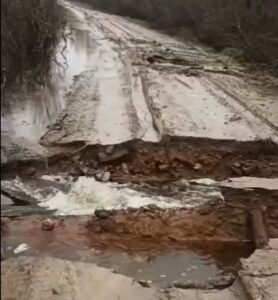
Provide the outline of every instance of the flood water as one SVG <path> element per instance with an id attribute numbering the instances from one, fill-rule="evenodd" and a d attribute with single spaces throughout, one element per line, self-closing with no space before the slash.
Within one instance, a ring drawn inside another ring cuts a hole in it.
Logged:
<path id="1" fill-rule="evenodd" d="M 113 253 L 101 254 L 97 257 L 96 262 L 101 266 L 111 268 L 117 273 L 123 274 L 138 280 L 149 281 L 156 285 L 163 287 L 176 283 L 195 283 L 198 285 L 207 285 L 210 281 L 219 280 L 223 274 L 233 273 L 240 268 L 239 257 L 248 257 L 252 252 L 252 245 L 242 243 L 232 244 L 226 243 L 217 249 L 206 249 L 206 245 L 199 246 L 192 250 L 189 245 L 187 250 L 173 250 L 166 253 L 153 254 L 147 253 L 137 253 L 133 254 L 121 253 L 117 254 Z M 218 250 L 221 249 L 222 253 Z"/>
<path id="2" fill-rule="evenodd" d="M 217 242 L 210 242 L 201 241 L 193 243 L 187 243 L 178 248 L 170 246 L 163 251 L 140 251 L 140 249 L 120 251 L 119 249 L 101 251 L 94 248 L 91 234 L 87 230 L 87 222 L 97 207 L 108 209 L 114 208 L 123 209 L 130 207 L 138 208 L 151 203 L 166 208 L 193 205 L 197 206 L 207 202 L 216 201 L 221 195 L 217 187 L 213 187 L 186 183 L 187 188 L 184 192 L 184 182 L 173 183 L 175 190 L 175 195 L 161 195 L 166 192 L 154 189 L 150 191 L 146 188 L 139 190 L 137 186 L 120 185 L 115 183 L 104 183 L 98 182 L 93 178 L 81 177 L 75 182 L 69 182 L 61 176 L 47 176 L 38 179 L 22 182 L 17 179 L 12 181 L 2 181 L 1 185 L 4 189 L 17 191 L 31 196 L 47 206 L 43 209 L 57 209 L 57 212 L 49 211 L 49 218 L 52 214 L 65 215 L 61 217 L 53 217 L 63 222 L 53 231 L 45 231 L 40 228 L 44 217 L 25 217 L 24 208 L 22 212 L 22 217 L 9 222 L 7 233 L 2 238 L 5 253 L 7 257 L 16 255 L 13 251 L 20 245 L 25 243 L 31 248 L 17 255 L 49 256 L 76 261 L 91 262 L 113 270 L 117 273 L 126 275 L 137 280 L 149 281 L 159 286 L 164 287 L 175 282 L 190 283 L 196 283 L 200 285 L 206 285 L 210 280 L 221 279 L 223 274 L 234 272 L 240 268 L 239 258 L 249 256 L 253 250 L 252 244 L 247 242 Z M 27 213 L 29 206 L 24 206 Z M 169 185 L 168 192 L 172 189 Z M 97 242 L 101 245 L 102 241 Z"/>
<path id="3" fill-rule="evenodd" d="M 112 270 L 116 273 L 125 275 L 139 281 L 141 280 L 164 288 L 175 283 L 196 284 L 196 286 L 205 286 L 212 282 L 223 281 L 223 275 L 233 274 L 241 268 L 240 258 L 245 258 L 251 255 L 253 251 L 253 247 L 251 243 L 203 243 L 196 245 L 189 245 L 180 249 L 174 249 L 163 252 L 141 252 L 99 251 L 89 247 L 90 242 L 81 239 L 75 240 L 68 239 L 67 243 L 52 237 L 37 237 L 36 242 L 28 235 L 15 239 L 15 236 L 10 236 L 3 239 L 3 244 L 6 257 L 12 257 L 20 255 L 43 256 L 48 256 L 75 261 L 94 263 L 98 265 Z M 25 242 L 29 249 L 19 254 L 14 254 L 14 249 Z"/>

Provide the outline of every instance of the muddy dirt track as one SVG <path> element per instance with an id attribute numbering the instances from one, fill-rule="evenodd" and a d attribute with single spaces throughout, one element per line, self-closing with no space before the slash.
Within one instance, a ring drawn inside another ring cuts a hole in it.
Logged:
<path id="1" fill-rule="evenodd" d="M 29 95 L 18 95 L 9 100 L 14 104 L 1 117 L 3 145 L 1 149 L 2 164 L 17 160 L 41 159 L 71 150 L 70 145 L 116 145 L 137 139 L 147 142 L 159 142 L 165 140 L 167 136 L 209 140 L 245 142 L 267 140 L 277 143 L 278 112 L 277 101 L 277 79 L 247 74 L 245 68 L 229 57 L 188 41 L 184 42 L 149 28 L 147 24 L 121 17 L 95 11 L 70 2 L 60 1 L 67 13 L 69 39 L 62 56 L 58 51 L 57 58 L 65 67 L 53 80 L 53 89 L 45 92 Z M 34 105 L 37 100 L 41 105 Z"/>
<path id="2" fill-rule="evenodd" d="M 231 58 L 191 42 L 185 42 L 150 28 L 148 24 L 96 11 L 68 1 L 60 1 L 68 18 L 69 41 L 62 58 L 65 65 L 62 84 L 57 78 L 53 91 L 38 92 L 37 98 L 29 95 L 23 98 L 24 105 L 17 100 L 2 116 L 1 175 L 1 234 L 6 257 L 15 256 L 18 244 L 27 243 L 26 253 L 36 256 L 46 255 L 73 260 L 94 262 L 136 279 L 148 279 L 164 287 L 188 275 L 184 270 L 190 270 L 188 287 L 192 278 L 204 288 L 210 287 L 207 277 L 233 273 L 232 280 L 224 280 L 224 287 L 234 281 L 240 258 L 249 256 L 257 245 L 256 226 L 262 219 L 263 239 L 278 238 L 278 122 L 277 79 L 262 77 L 247 72 L 244 67 Z M 34 104 L 34 99 L 40 99 L 40 105 Z M 262 218 L 254 221 L 254 215 Z"/>
<path id="3" fill-rule="evenodd" d="M 270 95 L 265 106 L 271 105 L 271 114 L 266 110 L 262 112 L 262 107 L 255 102 L 265 101 L 264 92 L 254 85 L 251 80 L 244 79 L 244 69 L 226 58 L 210 53 L 198 46 L 180 42 L 167 36 L 148 29 L 126 19 L 78 7 L 68 3 L 63 4 L 81 22 L 86 25 L 91 40 L 87 63 L 87 70 L 77 75 L 70 92 L 67 96 L 67 106 L 59 121 L 43 136 L 41 143 L 48 145 L 63 145 L 78 142 L 107 145 L 117 144 L 134 139 L 157 142 L 166 135 L 245 141 L 260 139 L 277 139 L 277 125 L 275 115 L 277 111 L 277 101 Z"/>

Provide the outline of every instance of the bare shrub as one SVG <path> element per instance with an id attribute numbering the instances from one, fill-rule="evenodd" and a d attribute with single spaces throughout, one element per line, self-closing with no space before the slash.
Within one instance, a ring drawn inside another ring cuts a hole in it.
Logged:
<path id="1" fill-rule="evenodd" d="M 28 82 L 41 84 L 49 74 L 51 65 L 51 60 L 57 44 L 59 40 L 60 30 L 63 22 L 59 8 L 55 0 L 1 0 L 1 82 L 2 80 L 1 90 L 5 87 L 7 87 L 18 81 L 28 78 Z"/>
<path id="2" fill-rule="evenodd" d="M 236 48 L 242 50 L 243 55 L 246 60 L 260 66 L 265 67 L 278 74 L 278 0 L 167 0 L 142 0 L 138 1 L 132 0 L 81 0 L 90 4 L 96 8 L 123 15 L 144 19 L 149 21 L 163 29 L 180 31 L 181 27 L 189 28 L 195 33 L 198 38 L 219 50 L 229 47 Z"/>

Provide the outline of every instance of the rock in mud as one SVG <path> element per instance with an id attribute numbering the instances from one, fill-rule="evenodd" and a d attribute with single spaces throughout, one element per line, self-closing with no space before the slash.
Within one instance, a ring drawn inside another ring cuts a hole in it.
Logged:
<path id="1" fill-rule="evenodd" d="M 127 174 L 129 174 L 129 172 L 128 165 L 126 163 L 122 163 L 122 165 L 121 166 L 123 171 Z"/>
<path id="2" fill-rule="evenodd" d="M 110 180 L 111 174 L 110 172 L 100 172 L 99 174 L 98 172 L 95 176 L 95 178 L 99 181 L 104 182 L 108 182 Z"/>
<path id="3" fill-rule="evenodd" d="M 128 149 L 124 148 L 120 148 L 120 149 L 111 150 L 113 151 L 111 153 L 103 152 L 99 152 L 98 155 L 98 160 L 103 163 L 110 163 L 118 160 L 123 159 L 129 155 L 129 153 Z"/>
<path id="4" fill-rule="evenodd" d="M 238 162 L 236 162 L 232 164 L 231 168 L 234 174 L 240 176 L 242 175 L 242 168 L 240 163 Z"/>
<path id="5" fill-rule="evenodd" d="M 257 168 L 256 164 L 252 164 L 248 165 L 244 165 L 242 168 L 242 170 L 244 174 L 245 175 L 249 176 L 256 173 Z"/>
<path id="6" fill-rule="evenodd" d="M 169 169 L 169 165 L 165 164 L 160 164 L 158 167 L 160 171 L 165 171 L 165 170 Z"/>
<path id="7" fill-rule="evenodd" d="M 3 195 L 11 199 L 15 204 L 20 205 L 28 205 L 37 203 L 37 200 L 22 189 L 18 186 L 16 186 L 16 181 L 1 181 L 1 195 Z"/>
<path id="8" fill-rule="evenodd" d="M 112 212 L 107 210 L 101 209 L 95 211 L 95 216 L 99 219 L 108 219 L 110 217 L 111 213 Z"/>
<path id="9" fill-rule="evenodd" d="M 207 287 L 207 285 L 191 281 L 192 280 L 189 280 L 185 282 L 174 282 L 172 285 L 173 287 L 183 289 L 206 289 Z"/>
<path id="10" fill-rule="evenodd" d="M 203 167 L 202 166 L 200 163 L 196 163 L 193 168 L 193 169 L 198 171 L 199 170 Z"/>
<path id="11" fill-rule="evenodd" d="M 138 282 L 142 287 L 146 288 L 150 288 L 152 284 L 152 281 L 150 280 L 139 280 Z"/>
<path id="12" fill-rule="evenodd" d="M 32 167 L 31 167 L 29 168 L 25 171 L 26 176 L 27 175 L 28 176 L 34 176 L 35 175 L 37 171 L 36 172 L 36 168 Z"/>
<path id="13" fill-rule="evenodd" d="M 53 221 L 49 218 L 48 218 L 44 221 L 43 221 L 42 225 L 42 229 L 48 231 L 50 231 L 54 229 L 55 225 Z"/>
<path id="14" fill-rule="evenodd" d="M 112 145 L 110 145 L 105 148 L 105 152 L 106 154 L 110 154 L 114 151 L 115 147 Z"/>
<path id="15" fill-rule="evenodd" d="M 231 285 L 232 285 L 235 280 L 236 277 L 235 274 L 229 273 L 231 274 L 224 274 L 218 278 L 213 279 L 209 280 L 208 284 L 210 288 L 217 289 L 221 289 L 226 288 Z"/>

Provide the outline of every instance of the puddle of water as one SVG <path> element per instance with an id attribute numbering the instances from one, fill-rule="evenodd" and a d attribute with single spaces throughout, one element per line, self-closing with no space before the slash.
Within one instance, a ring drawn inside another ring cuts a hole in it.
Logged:
<path id="1" fill-rule="evenodd" d="M 149 281 L 153 284 L 161 287 L 165 287 L 176 282 L 180 282 L 187 283 L 192 282 L 201 285 L 206 285 L 212 280 L 220 280 L 224 274 L 233 274 L 241 268 L 239 259 L 243 257 L 245 258 L 251 255 L 253 251 L 253 244 L 245 243 L 220 243 L 208 244 L 204 243 L 196 245 L 183 246 L 183 249 L 173 249 L 166 252 L 155 253 L 145 252 L 133 252 L 129 253 L 117 251 L 112 252 L 110 251 L 101 252 L 90 248 L 90 242 L 83 236 L 76 235 L 75 228 L 70 236 L 69 232 L 65 238 L 51 232 L 47 232 L 41 231 L 41 235 L 34 235 L 35 231 L 30 226 L 31 233 L 26 232 L 24 233 L 19 229 L 17 233 L 12 230 L 9 235 L 3 238 L 3 242 L 5 257 L 14 257 L 22 254 L 15 254 L 13 250 L 23 241 L 28 245 L 28 249 L 21 255 L 42 256 L 49 256 L 62 259 L 94 263 L 100 266 L 114 270 L 114 272 L 128 276 L 137 280 Z M 16 235 L 21 232 L 20 237 Z"/>
<path id="2" fill-rule="evenodd" d="M 150 281 L 159 286 L 164 287 L 175 282 L 196 282 L 204 286 L 208 281 L 221 278 L 223 274 L 237 271 L 240 267 L 239 257 L 248 257 L 252 252 L 252 245 L 237 244 L 231 245 L 227 244 L 222 247 L 223 253 L 211 252 L 205 249 L 197 248 L 194 250 L 180 250 L 173 250 L 166 253 L 161 253 L 157 255 L 152 255 L 148 253 L 137 253 L 133 255 L 125 253 L 112 253 L 102 254 L 97 256 L 96 263 L 104 267 L 111 268 L 117 273 L 123 274 L 138 280 Z M 228 248 L 229 250 L 225 253 Z"/>

